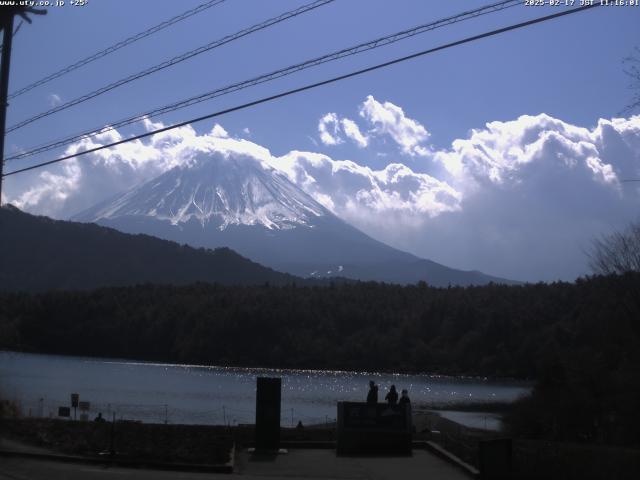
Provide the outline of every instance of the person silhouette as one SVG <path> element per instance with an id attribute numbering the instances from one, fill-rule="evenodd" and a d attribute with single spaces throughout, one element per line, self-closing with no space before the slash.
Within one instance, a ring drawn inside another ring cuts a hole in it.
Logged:
<path id="1" fill-rule="evenodd" d="M 378 387 L 372 379 L 369 383 L 369 391 L 367 397 L 367 404 L 377 404 L 378 400 Z"/>
<path id="2" fill-rule="evenodd" d="M 401 396 L 398 403 L 400 404 L 398 405 L 402 405 L 406 404 L 410 406 L 411 404 L 407 389 L 403 389 L 401 392 Z"/>
<path id="3" fill-rule="evenodd" d="M 385 398 L 385 399 L 388 403 L 391 406 L 396 405 L 398 401 L 398 393 L 397 393 L 395 385 L 391 385 L 390 389 Z"/>

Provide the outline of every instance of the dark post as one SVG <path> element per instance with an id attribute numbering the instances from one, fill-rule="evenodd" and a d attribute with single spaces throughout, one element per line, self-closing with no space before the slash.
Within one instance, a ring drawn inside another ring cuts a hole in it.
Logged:
<path id="1" fill-rule="evenodd" d="M 75 393 L 71 393 L 71 405 L 74 409 L 74 420 L 77 420 L 77 409 L 79 402 L 79 394 Z"/>
<path id="2" fill-rule="evenodd" d="M 280 432 L 281 404 L 281 378 L 275 378 L 257 377 L 257 384 L 256 407 L 256 451 L 275 451 L 279 450 Z"/>
<path id="3" fill-rule="evenodd" d="M 13 33 L 13 24 L 14 16 L 12 12 L 3 17 L 3 35 L 2 58 L 0 72 L 0 204 L 1 206 L 4 159 L 4 147 L 5 139 L 6 117 L 8 91 L 11 53 Z"/>
<path id="4" fill-rule="evenodd" d="M 109 452 L 111 456 L 115 456 L 115 432 L 116 414 L 114 411 L 111 425 L 110 434 L 110 441 Z"/>

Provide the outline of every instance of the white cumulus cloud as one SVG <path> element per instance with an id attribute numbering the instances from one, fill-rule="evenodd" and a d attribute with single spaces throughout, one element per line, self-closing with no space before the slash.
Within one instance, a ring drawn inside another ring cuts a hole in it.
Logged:
<path id="1" fill-rule="evenodd" d="M 345 135 L 353 141 L 358 147 L 362 148 L 367 147 L 369 142 L 369 138 L 361 132 L 357 124 L 352 120 L 344 117 L 341 121 L 341 125 Z"/>
<path id="2" fill-rule="evenodd" d="M 334 146 L 345 143 L 345 138 L 351 140 L 357 147 L 362 148 L 368 147 L 372 138 L 380 138 L 384 141 L 389 137 L 404 155 L 412 156 L 426 156 L 430 153 L 425 143 L 429 138 L 430 134 L 421 123 L 406 116 L 402 108 L 388 101 L 382 103 L 376 100 L 373 96 L 369 95 L 359 107 L 359 116 L 364 120 L 364 125 L 360 126 L 352 119 L 339 116 L 333 112 L 325 114 L 319 121 L 318 130 L 321 142 L 325 145 Z"/>
<path id="3" fill-rule="evenodd" d="M 199 138 L 193 128 L 188 126 L 158 134 L 145 141 L 137 140 L 81 156 L 55 165 L 46 170 L 36 170 L 23 176 L 10 177 L 9 188 L 15 194 L 7 195 L 7 200 L 22 209 L 59 218 L 66 218 L 96 203 L 158 175 L 188 160 L 197 146 Z M 70 155 L 124 139 L 117 130 L 106 130 L 90 138 L 83 139 L 67 148 L 63 155 Z M 213 138 L 224 138 L 228 135 L 221 126 L 215 125 L 209 136 Z M 145 120 L 142 124 L 147 131 L 157 130 L 165 125 Z"/>
<path id="4" fill-rule="evenodd" d="M 320 119 L 318 126 L 318 130 L 321 142 L 326 145 L 337 145 L 343 143 L 343 141 L 340 136 L 340 121 L 335 113 L 328 113 Z"/>
<path id="5" fill-rule="evenodd" d="M 476 269 L 510 278 L 532 280 L 572 279 L 587 272 L 584 250 L 592 238 L 639 217 L 640 187 L 621 180 L 640 177 L 640 117 L 601 119 L 592 127 L 573 125 L 545 114 L 525 115 L 510 121 L 490 122 L 443 148 L 425 145 L 429 133 L 415 121 L 406 118 L 399 107 L 368 97 L 363 105 L 368 105 L 372 120 L 371 130 L 355 129 L 334 113 L 324 117 L 325 132 L 336 143 L 347 138 L 372 150 L 371 131 L 397 138 L 399 147 L 419 156 L 417 146 L 430 152 L 423 162 L 429 174 L 395 161 L 377 169 L 349 160 L 338 160 L 324 154 L 296 150 L 279 157 L 257 143 L 230 136 L 220 124 L 200 135 L 189 125 L 26 174 L 8 177 L 3 190 L 3 199 L 29 211 L 63 219 L 187 161 L 200 152 L 223 155 L 231 161 L 238 156 L 253 158 L 268 168 L 276 168 L 330 210 L 381 241 L 457 268 Z M 120 132 L 108 131 L 68 147 L 67 154 L 122 139 Z M 142 125 L 149 131 L 163 126 L 148 120 Z"/>
<path id="6" fill-rule="evenodd" d="M 320 141 L 325 145 L 332 146 L 343 144 L 345 141 L 343 136 L 354 142 L 358 147 L 363 148 L 367 146 L 369 142 L 369 138 L 362 133 L 356 122 L 348 118 L 340 118 L 336 113 L 327 113 L 319 120 L 318 129 Z"/>
<path id="7" fill-rule="evenodd" d="M 487 123 L 484 129 L 471 130 L 469 138 L 454 140 L 451 150 L 435 152 L 434 158 L 443 164 L 450 174 L 459 179 L 466 177 L 480 183 L 487 181 L 497 184 L 508 183 L 518 183 L 526 180 L 530 169 L 550 168 L 558 171 L 565 170 L 581 171 L 590 173 L 594 180 L 608 184 L 618 184 L 618 179 L 613 166 L 605 160 L 603 155 L 605 146 L 602 140 L 602 128 L 614 128 L 614 124 L 628 126 L 616 120 L 600 120 L 598 127 L 592 130 L 574 126 L 544 114 L 534 116 L 524 115 L 515 120 L 506 122 L 495 121 Z"/>
<path id="8" fill-rule="evenodd" d="M 624 119 L 600 119 L 594 128 L 575 126 L 544 114 L 532 116 L 525 115 L 509 122 L 489 122 L 484 128 L 472 130 L 468 138 L 455 140 L 449 149 L 434 152 L 434 159 L 445 167 L 442 177 L 464 195 L 459 211 L 431 219 L 417 236 L 423 240 L 421 246 L 413 245 L 413 250 L 424 255 L 428 252 L 443 262 L 458 266 L 472 265 L 476 268 L 513 278 L 542 280 L 569 279 L 587 273 L 585 252 L 594 236 L 619 228 L 638 217 L 639 188 L 631 184 L 623 184 L 621 180 L 638 176 L 640 172 L 640 116 Z"/>
<path id="9" fill-rule="evenodd" d="M 421 145 L 431 136 L 424 126 L 417 121 L 406 116 L 402 108 L 388 101 L 383 103 L 378 102 L 373 96 L 369 95 L 360 107 L 359 114 L 363 118 L 374 127 L 370 134 L 381 135 L 387 135 L 393 139 L 398 145 L 403 153 L 413 156 L 418 155 L 428 155 L 428 149 Z"/>
<path id="10" fill-rule="evenodd" d="M 335 160 L 325 155 L 311 152 L 293 151 L 284 156 L 270 159 L 269 164 L 286 173 L 291 180 L 339 216 L 360 226 L 372 223 L 379 224 L 382 218 L 396 222 L 404 221 L 412 223 L 420 222 L 445 212 L 458 210 L 460 206 L 461 194 L 449 185 L 423 173 L 418 173 L 403 164 L 393 163 L 380 170 L 375 170 L 348 160 Z"/>

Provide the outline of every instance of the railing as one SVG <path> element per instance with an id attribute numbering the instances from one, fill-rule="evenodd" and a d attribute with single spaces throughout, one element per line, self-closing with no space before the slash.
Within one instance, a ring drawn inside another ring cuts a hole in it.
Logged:
<path id="1" fill-rule="evenodd" d="M 113 402 L 99 402 L 91 401 L 88 410 L 84 410 L 71 408 L 69 420 L 78 420 L 93 421 L 100 413 L 105 420 L 113 420 L 114 416 L 117 421 L 131 421 L 156 424 L 178 424 L 235 426 L 241 424 L 251 424 L 255 422 L 255 410 L 220 404 L 208 409 L 198 409 L 186 407 L 181 408 L 165 404 L 141 404 Z M 17 406 L 21 416 L 27 418 L 58 418 L 58 408 L 63 402 L 53 400 L 43 396 L 15 399 L 11 402 Z M 281 410 L 281 427 L 295 427 L 301 422 L 303 426 L 329 427 L 334 425 L 336 421 L 335 415 L 309 415 L 283 402 Z"/>

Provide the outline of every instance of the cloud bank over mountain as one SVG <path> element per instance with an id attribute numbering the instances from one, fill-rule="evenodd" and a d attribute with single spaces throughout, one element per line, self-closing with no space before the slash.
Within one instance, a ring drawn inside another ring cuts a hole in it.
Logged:
<path id="1" fill-rule="evenodd" d="M 295 150 L 277 157 L 266 148 L 245 138 L 230 136 L 219 124 L 202 136 L 188 126 L 59 164 L 47 170 L 14 177 L 8 182 L 6 200 L 27 211 L 65 218 L 93 204 L 188 161 L 197 153 L 254 159 L 266 168 L 275 168 L 285 173 L 291 180 L 333 212 L 378 239 L 411 252 L 457 268 L 476 269 L 504 277 L 527 280 L 572 279 L 587 272 L 584 251 L 591 238 L 638 217 L 639 186 L 622 180 L 640 177 L 640 116 L 623 119 L 600 119 L 595 127 L 576 126 L 544 114 L 523 116 L 509 121 L 494 121 L 470 131 L 466 138 L 455 139 L 447 148 L 435 147 L 428 129 L 395 104 L 368 96 L 358 108 L 358 115 L 350 118 L 331 112 L 322 115 L 317 129 L 324 153 Z M 335 159 L 340 149 L 353 144 L 361 153 L 375 156 L 381 141 L 396 150 L 396 160 L 379 169 L 347 159 Z M 119 132 L 111 131 L 71 146 L 67 154 L 121 139 Z M 149 131 L 159 125 L 146 120 L 145 126 Z"/>
<path id="2" fill-rule="evenodd" d="M 346 117 L 340 118 L 336 113 L 330 112 L 321 117 L 318 127 L 321 142 L 325 145 L 332 146 L 339 145 L 345 142 L 345 138 L 354 142 L 358 147 L 363 148 L 368 146 L 371 138 L 387 138 L 393 141 L 400 149 L 402 153 L 409 156 L 424 155 L 428 154 L 428 149 L 422 144 L 431 136 L 424 126 L 417 121 L 406 116 L 402 108 L 390 102 L 379 103 L 373 96 L 369 95 L 359 107 L 359 116 L 365 121 L 365 133 L 362 132 L 356 121 Z"/>

